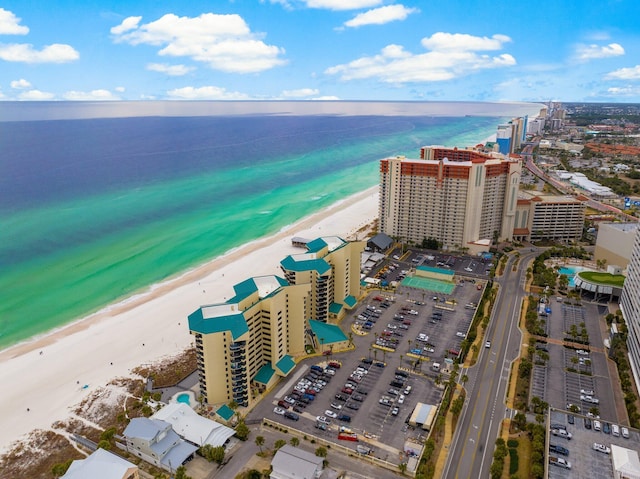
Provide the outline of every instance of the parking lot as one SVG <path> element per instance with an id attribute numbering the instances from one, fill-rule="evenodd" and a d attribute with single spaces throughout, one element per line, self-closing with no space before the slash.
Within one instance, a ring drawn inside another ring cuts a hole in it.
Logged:
<path id="1" fill-rule="evenodd" d="M 408 420 L 417 402 L 438 406 L 442 396 L 441 382 L 444 366 L 455 358 L 468 331 L 485 283 L 483 279 L 468 276 L 468 262 L 452 260 L 452 266 L 460 269 L 467 276 L 457 277 L 450 295 L 399 285 L 394 293 L 378 290 L 372 291 L 341 324 L 344 331 L 354 328 L 353 341 L 356 351 L 307 360 L 298 365 L 295 373 L 274 395 L 267 417 L 305 432 L 349 447 L 349 431 L 358 434 L 360 439 L 375 445 L 373 455 L 396 463 L 407 459 L 401 455 L 407 439 L 423 442 L 429 433 L 420 427 L 409 427 Z M 389 281 L 402 281 L 416 264 L 416 258 L 423 263 L 437 263 L 437 256 L 430 259 L 423 254 L 408 253 L 400 259 L 385 259 L 379 270 L 385 267 Z M 480 268 L 484 272 L 485 264 L 476 260 Z M 441 364 L 440 370 L 433 370 L 434 363 Z M 345 433 L 338 439 L 341 428 Z"/>
<path id="2" fill-rule="evenodd" d="M 607 359 L 599 324 L 601 318 L 597 305 L 586 303 L 580 305 L 564 303 L 556 298 L 550 301 L 551 312 L 547 318 L 549 337 L 558 340 L 536 344 L 537 360 L 539 360 L 538 351 L 549 356 L 543 365 L 538 361 L 534 364 L 530 393 L 532 397 L 536 396 L 544 400 L 552 407 L 559 409 L 572 410 L 577 413 L 598 415 L 604 420 L 615 423 L 619 421 L 614 403 L 613 389 L 614 385 L 610 380 Z M 565 346 L 558 341 L 584 337 L 589 339 L 589 345 L 579 345 Z"/>
<path id="3" fill-rule="evenodd" d="M 568 450 L 568 455 L 550 452 L 550 456 L 563 458 L 571 462 L 571 470 L 560 467 L 550 465 L 548 469 L 550 479 L 591 477 L 596 478 L 614 477 L 610 454 L 594 450 L 593 444 L 597 443 L 609 448 L 612 444 L 631 449 L 638 450 L 640 437 L 636 431 L 629 430 L 629 438 L 612 436 L 611 429 L 607 434 L 601 426 L 600 432 L 594 429 L 592 420 L 590 429 L 586 429 L 583 417 L 575 415 L 573 419 L 573 424 L 569 424 L 569 416 L 565 412 L 552 411 L 550 418 L 550 425 L 561 425 L 573 436 L 570 440 L 549 434 L 549 444 L 560 446 Z"/>

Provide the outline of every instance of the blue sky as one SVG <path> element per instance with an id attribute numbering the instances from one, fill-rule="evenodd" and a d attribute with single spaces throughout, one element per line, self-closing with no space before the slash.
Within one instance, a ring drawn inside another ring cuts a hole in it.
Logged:
<path id="1" fill-rule="evenodd" d="M 0 100 L 137 100 L 154 99 L 261 100 L 498 101 L 541 101 L 640 102 L 640 3 L 636 0 L 605 0 L 514 2 L 443 0 L 436 2 L 405 0 L 221 0 L 206 1 L 118 0 L 0 0 Z"/>

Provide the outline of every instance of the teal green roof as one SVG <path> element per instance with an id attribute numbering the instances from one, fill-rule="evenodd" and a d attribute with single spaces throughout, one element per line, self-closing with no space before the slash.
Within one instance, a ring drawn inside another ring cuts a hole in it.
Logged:
<path id="1" fill-rule="evenodd" d="M 329 312 L 332 314 L 339 314 L 341 311 L 343 307 L 340 303 L 332 302 L 329 306 Z"/>
<path id="2" fill-rule="evenodd" d="M 280 370 L 283 375 L 287 375 L 295 368 L 296 364 L 292 357 L 287 354 L 276 363 L 276 367 Z"/>
<path id="3" fill-rule="evenodd" d="M 253 379 L 254 381 L 262 384 L 267 385 L 272 378 L 276 371 L 272 368 L 270 363 L 267 363 L 260 368 L 256 374 Z"/>
<path id="4" fill-rule="evenodd" d="M 339 326 L 330 324 L 315 320 L 309 320 L 310 327 L 318 340 L 323 339 L 322 344 L 325 345 L 345 341 L 348 339 Z"/>
<path id="5" fill-rule="evenodd" d="M 260 291 L 260 289 L 256 281 L 260 281 L 260 278 L 250 278 L 233 286 L 236 295 L 228 300 L 227 303 L 235 303 L 239 302 L 253 294 Z M 273 276 L 273 279 L 278 282 L 280 286 L 288 286 L 289 284 L 286 280 L 282 278 L 277 276 Z"/>
<path id="6" fill-rule="evenodd" d="M 288 256 L 280 262 L 284 270 L 298 272 L 316 270 L 320 275 L 324 274 L 332 268 L 324 259 L 313 259 L 297 261 L 292 256 Z"/>
<path id="7" fill-rule="evenodd" d="M 350 296 L 345 297 L 344 302 L 349 308 L 353 308 L 357 303 L 357 299 L 352 295 L 348 295 Z"/>
<path id="8" fill-rule="evenodd" d="M 225 404 L 216 410 L 216 414 L 221 417 L 226 421 L 227 421 L 233 417 L 234 413 L 234 411 Z"/>
<path id="9" fill-rule="evenodd" d="M 243 314 L 240 312 L 233 314 L 217 316 L 206 318 L 203 317 L 203 308 L 200 308 L 188 316 L 189 328 L 192 331 L 203 334 L 210 334 L 228 331 L 230 332 L 234 341 L 249 331 L 249 329 Z"/>
<path id="10" fill-rule="evenodd" d="M 317 252 L 323 249 L 324 248 L 328 247 L 327 243 L 321 238 L 317 238 L 317 239 L 311 241 L 306 244 L 307 248 L 309 252 Z"/>
<path id="11" fill-rule="evenodd" d="M 447 275 L 453 277 L 455 273 L 455 272 L 450 270 L 441 268 L 425 266 L 420 266 L 415 269 L 420 270 L 426 271 Z"/>

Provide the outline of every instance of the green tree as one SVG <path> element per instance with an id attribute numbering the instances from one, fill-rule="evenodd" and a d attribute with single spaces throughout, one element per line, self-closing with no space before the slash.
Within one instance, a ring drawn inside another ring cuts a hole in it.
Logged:
<path id="1" fill-rule="evenodd" d="M 174 478 L 177 479 L 192 479 L 191 476 L 186 475 L 186 468 L 185 466 L 181 466 L 176 469 Z"/>
<path id="2" fill-rule="evenodd" d="M 274 446 L 274 450 L 276 450 L 276 451 L 285 445 L 286 445 L 286 441 L 283 439 L 279 439 L 275 441 Z"/>
<path id="3" fill-rule="evenodd" d="M 299 440 L 298 438 L 294 436 L 290 440 L 290 444 L 295 447 L 297 447 L 298 446 L 300 441 Z"/>
<path id="4" fill-rule="evenodd" d="M 315 450 L 315 455 L 319 457 L 326 458 L 328 453 L 327 449 L 325 447 L 321 446 Z"/>
<path id="5" fill-rule="evenodd" d="M 407 469 L 407 464 L 403 462 L 398 465 L 398 467 L 402 475 L 404 475 Z"/>
<path id="6" fill-rule="evenodd" d="M 263 446 L 265 442 L 265 438 L 262 436 L 260 435 L 255 438 L 255 443 L 260 449 L 260 454 L 262 454 L 262 446 Z"/>
<path id="7" fill-rule="evenodd" d="M 63 463 L 58 463 L 53 466 L 51 471 L 53 475 L 53 476 L 57 478 L 62 476 L 66 473 L 70 466 L 73 461 L 73 459 L 69 459 Z"/>
<path id="8" fill-rule="evenodd" d="M 250 433 L 250 432 L 249 428 L 245 424 L 244 420 L 240 420 L 237 425 L 235 429 L 236 433 L 235 434 L 237 438 L 243 441 L 246 441 Z"/>

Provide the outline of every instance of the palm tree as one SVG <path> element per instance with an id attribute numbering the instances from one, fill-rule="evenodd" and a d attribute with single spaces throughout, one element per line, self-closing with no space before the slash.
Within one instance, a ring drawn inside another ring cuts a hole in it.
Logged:
<path id="1" fill-rule="evenodd" d="M 263 446 L 265 442 L 265 438 L 262 436 L 257 436 L 255 439 L 255 443 L 260 449 L 260 454 L 262 454 L 262 446 Z"/>

